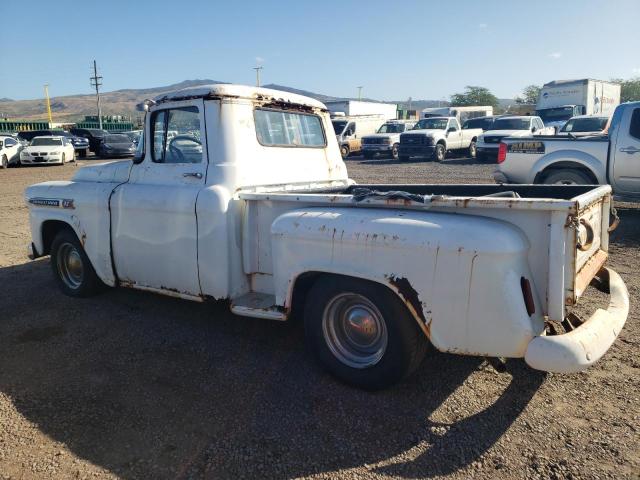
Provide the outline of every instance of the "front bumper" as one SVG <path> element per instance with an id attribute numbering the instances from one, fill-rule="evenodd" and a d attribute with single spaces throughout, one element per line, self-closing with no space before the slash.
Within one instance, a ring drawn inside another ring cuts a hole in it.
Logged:
<path id="1" fill-rule="evenodd" d="M 398 150 L 400 156 L 425 156 L 430 157 L 434 155 L 435 149 L 435 145 L 404 145 L 400 144 Z"/>
<path id="2" fill-rule="evenodd" d="M 29 157 L 21 157 L 21 164 L 26 165 L 32 165 L 53 164 L 59 164 L 63 163 L 61 156 L 39 156 L 37 157 L 31 156 Z"/>
<path id="3" fill-rule="evenodd" d="M 388 144 L 362 144 L 361 148 L 364 152 L 379 153 L 388 153 L 392 151 L 392 146 Z"/>
<path id="4" fill-rule="evenodd" d="M 574 373 L 586 369 L 600 359 L 612 345 L 626 322 L 629 309 L 629 297 L 627 289 L 621 277 L 613 269 L 603 268 L 598 274 L 603 282 L 595 287 L 610 294 L 610 302 L 607 310 L 598 309 L 590 318 L 580 325 L 567 333 L 557 335 L 537 336 L 529 342 L 525 355 L 525 362 L 532 368 L 539 370 L 558 373 Z"/>

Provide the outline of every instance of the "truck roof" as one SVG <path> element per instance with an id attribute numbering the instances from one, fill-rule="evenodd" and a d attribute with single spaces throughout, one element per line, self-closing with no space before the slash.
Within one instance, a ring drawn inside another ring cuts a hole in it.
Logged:
<path id="1" fill-rule="evenodd" d="M 583 79 L 578 79 L 560 80 L 556 80 L 545 83 L 542 87 L 551 86 L 557 86 L 571 84 L 585 84 L 590 81 L 593 81 L 605 83 L 613 83 L 613 82 L 588 78 Z"/>
<path id="2" fill-rule="evenodd" d="M 218 98 L 222 97 L 241 98 L 255 100 L 271 100 L 281 102 L 289 103 L 322 109 L 326 109 L 324 104 L 312 98 L 300 95 L 278 90 L 243 85 L 229 84 L 212 84 L 198 86 L 188 87 L 170 92 L 164 93 L 155 97 L 155 102 L 158 103 L 196 98 Z"/>

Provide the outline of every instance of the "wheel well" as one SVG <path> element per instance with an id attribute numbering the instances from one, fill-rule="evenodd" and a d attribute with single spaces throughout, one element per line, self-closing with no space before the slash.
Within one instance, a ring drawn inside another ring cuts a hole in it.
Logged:
<path id="1" fill-rule="evenodd" d="M 568 161 L 563 161 L 561 162 L 554 163 L 548 166 L 540 172 L 535 175 L 534 183 L 542 183 L 547 176 L 554 171 L 559 170 L 565 169 L 578 170 L 586 174 L 593 182 L 594 185 L 599 183 L 595 175 L 592 170 L 582 164 L 574 162 Z"/>
<path id="2" fill-rule="evenodd" d="M 473 142 L 477 142 L 477 137 L 474 137 L 470 140 Z"/>
<path id="3" fill-rule="evenodd" d="M 401 302 L 409 315 L 414 318 L 424 332 L 429 338 L 428 326 L 425 327 L 426 322 L 423 317 L 423 313 L 419 301 L 414 302 L 409 292 L 415 293 L 415 300 L 417 300 L 417 294 L 406 279 L 399 279 L 392 277 L 389 279 L 389 283 L 394 285 L 394 289 L 388 284 L 364 278 L 319 271 L 310 271 L 300 275 L 295 279 L 292 293 L 291 304 L 291 318 L 294 320 L 302 319 L 305 304 L 308 293 L 319 278 L 325 276 L 340 277 L 364 282 L 384 287 L 393 293 Z M 418 307 L 420 311 L 413 312 Z M 404 293 L 403 289 L 408 291 Z"/>
<path id="4" fill-rule="evenodd" d="M 44 255 L 50 254 L 51 245 L 54 239 L 58 233 L 65 229 L 70 230 L 75 236 L 75 232 L 71 226 L 65 222 L 57 220 L 46 220 L 42 225 L 41 229 L 43 245 L 43 252 L 40 252 Z"/>
<path id="5" fill-rule="evenodd" d="M 444 139 L 439 139 L 441 140 L 438 140 L 436 144 L 441 144 L 445 146 L 446 148 L 446 143 Z"/>

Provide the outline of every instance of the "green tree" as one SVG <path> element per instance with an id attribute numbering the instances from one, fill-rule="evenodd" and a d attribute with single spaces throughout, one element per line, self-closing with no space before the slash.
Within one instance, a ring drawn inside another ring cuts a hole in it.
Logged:
<path id="1" fill-rule="evenodd" d="M 536 104 L 538 100 L 541 89 L 541 87 L 536 85 L 531 84 L 525 87 L 522 92 L 522 96 L 516 98 L 516 102 L 522 104 Z"/>
<path id="2" fill-rule="evenodd" d="M 621 102 L 640 101 L 640 77 L 634 77 L 626 80 L 620 79 L 612 79 L 612 82 L 617 83 L 621 85 Z"/>
<path id="3" fill-rule="evenodd" d="M 497 107 L 499 103 L 498 98 L 485 87 L 473 86 L 466 86 L 464 93 L 456 93 L 451 96 L 451 106 L 491 106 L 495 108 Z"/>

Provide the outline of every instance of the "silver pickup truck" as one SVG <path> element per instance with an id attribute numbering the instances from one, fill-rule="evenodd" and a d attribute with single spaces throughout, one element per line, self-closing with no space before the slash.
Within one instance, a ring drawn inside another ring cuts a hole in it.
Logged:
<path id="1" fill-rule="evenodd" d="M 505 138 L 500 145 L 498 156 L 498 166 L 494 174 L 495 181 L 499 183 L 558 184 L 610 184 L 615 194 L 621 197 L 640 198 L 640 102 L 620 104 L 614 112 L 609 129 L 604 134 L 584 137 L 564 136 L 541 136 L 521 138 Z"/>

